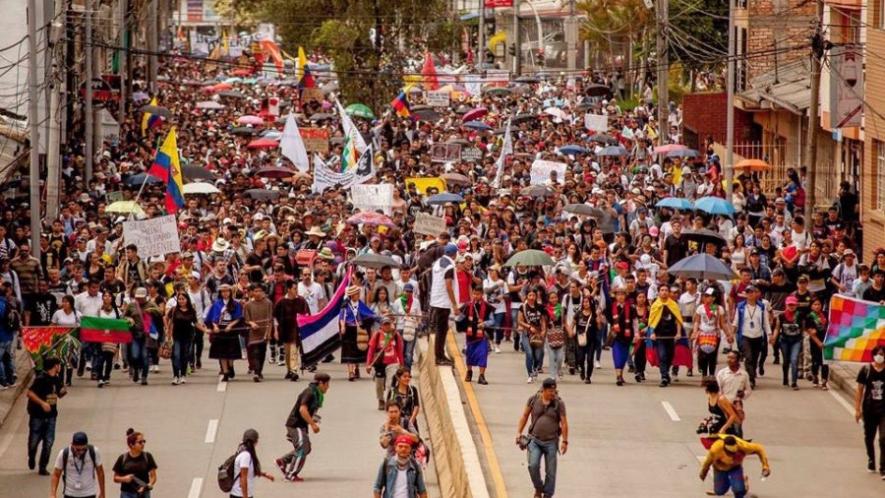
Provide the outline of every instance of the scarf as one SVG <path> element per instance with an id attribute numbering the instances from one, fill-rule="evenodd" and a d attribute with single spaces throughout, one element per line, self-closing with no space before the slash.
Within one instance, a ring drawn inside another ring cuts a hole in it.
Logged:
<path id="1" fill-rule="evenodd" d="M 668 308 L 674 316 L 679 325 L 683 325 L 683 318 L 676 302 L 672 299 L 668 299 L 666 303 L 662 302 L 660 299 L 656 299 L 651 306 L 649 317 L 648 326 L 653 328 L 657 326 L 661 319 L 664 307 Z"/>
<path id="2" fill-rule="evenodd" d="M 400 300 L 405 313 L 409 314 L 413 301 L 413 294 L 404 295 L 400 296 Z"/>
<path id="3" fill-rule="evenodd" d="M 324 398 L 324 393 L 321 391 L 316 383 L 311 383 L 311 385 L 315 399 L 316 399 L 317 409 L 321 408 L 323 406 Z"/>

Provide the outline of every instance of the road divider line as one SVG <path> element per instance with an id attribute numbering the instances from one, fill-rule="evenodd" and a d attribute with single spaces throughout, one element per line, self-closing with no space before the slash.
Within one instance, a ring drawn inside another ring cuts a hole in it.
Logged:
<path id="1" fill-rule="evenodd" d="M 207 429 L 205 437 L 205 443 L 209 444 L 214 443 L 218 427 L 219 419 L 210 419 L 208 423 Z"/>
<path id="2" fill-rule="evenodd" d="M 679 422 L 681 420 L 677 413 L 673 407 L 669 402 L 665 401 L 661 401 L 662 406 L 667 413 L 671 420 L 675 422 Z"/>
<path id="3" fill-rule="evenodd" d="M 853 406 L 834 390 L 830 389 L 828 392 L 849 414 L 854 415 L 855 411 L 854 405 Z"/>
<path id="4" fill-rule="evenodd" d="M 202 478 L 194 478 L 191 485 L 187 498 L 198 498 L 200 497 L 203 480 Z"/>
<path id="5" fill-rule="evenodd" d="M 217 385 L 217 392 L 225 392 L 227 388 L 228 384 L 227 382 L 219 382 Z"/>

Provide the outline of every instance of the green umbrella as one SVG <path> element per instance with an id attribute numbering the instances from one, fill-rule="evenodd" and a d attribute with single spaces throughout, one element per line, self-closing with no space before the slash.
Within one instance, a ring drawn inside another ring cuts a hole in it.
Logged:
<path id="1" fill-rule="evenodd" d="M 348 115 L 365 119 L 375 119 L 375 116 L 373 112 L 367 105 L 360 103 L 355 103 L 346 107 L 345 111 Z"/>
<path id="2" fill-rule="evenodd" d="M 517 253 L 509 258 L 504 265 L 510 267 L 519 265 L 530 266 L 552 266 L 555 264 L 553 260 L 546 252 L 539 250 L 525 250 Z"/>

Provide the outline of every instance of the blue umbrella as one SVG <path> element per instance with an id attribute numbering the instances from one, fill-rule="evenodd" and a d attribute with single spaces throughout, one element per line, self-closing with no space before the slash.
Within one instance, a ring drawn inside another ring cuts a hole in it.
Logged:
<path id="1" fill-rule="evenodd" d="M 597 155 L 601 157 L 612 156 L 623 156 L 627 155 L 627 151 L 624 147 L 620 146 L 609 146 L 602 149 Z"/>
<path id="2" fill-rule="evenodd" d="M 720 280 L 730 280 L 735 277 L 734 272 L 725 264 L 720 260 L 705 253 L 700 253 L 683 259 L 670 266 L 667 270 L 669 274 L 685 278 L 695 278 L 699 280 L 711 279 Z"/>
<path id="3" fill-rule="evenodd" d="M 146 183 L 151 184 L 162 183 L 162 180 L 146 173 L 138 173 L 140 174 L 133 175 L 127 178 L 124 183 L 129 186 L 141 186 L 146 180 Z"/>
<path id="4" fill-rule="evenodd" d="M 462 126 L 480 131 L 488 131 L 493 129 L 492 127 L 480 121 L 469 121 Z"/>
<path id="5" fill-rule="evenodd" d="M 459 203 L 463 201 L 462 197 L 456 194 L 450 193 L 440 193 L 427 198 L 426 202 L 431 205 L 438 204 L 455 203 Z"/>
<path id="6" fill-rule="evenodd" d="M 665 157 L 672 158 L 696 158 L 701 154 L 697 150 L 691 149 L 680 149 L 678 150 L 674 150 L 667 153 Z"/>
<path id="7" fill-rule="evenodd" d="M 731 202 L 721 198 L 709 196 L 703 197 L 695 201 L 694 208 L 705 212 L 709 214 L 731 216 L 736 212 Z"/>
<path id="8" fill-rule="evenodd" d="M 659 208 L 668 208 L 680 210 L 689 210 L 693 209 L 692 203 L 687 199 L 683 198 L 671 197 L 667 197 L 658 202 L 655 206 Z"/>
<path id="9" fill-rule="evenodd" d="M 271 129 L 263 132 L 259 135 L 261 136 L 268 139 L 277 140 L 281 138 L 283 133 L 277 130 Z"/>
<path id="10" fill-rule="evenodd" d="M 570 144 L 559 148 L 559 152 L 563 154 L 570 155 L 575 155 L 586 154 L 590 152 L 589 150 L 579 145 L 574 144 Z"/>

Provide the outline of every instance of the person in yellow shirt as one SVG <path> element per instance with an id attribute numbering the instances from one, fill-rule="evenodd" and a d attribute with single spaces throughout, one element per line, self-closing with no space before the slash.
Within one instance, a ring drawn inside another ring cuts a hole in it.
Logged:
<path id="1" fill-rule="evenodd" d="M 747 486 L 742 466 L 745 456 L 755 454 L 759 456 L 762 466 L 762 476 L 767 477 L 771 474 L 765 449 L 761 444 L 751 443 L 734 436 L 720 436 L 720 439 L 713 443 L 702 466 L 699 476 L 701 480 L 705 480 L 711 465 L 714 469 L 714 495 L 719 496 L 725 495 L 730 488 L 736 498 L 744 498 L 747 494 Z"/>

